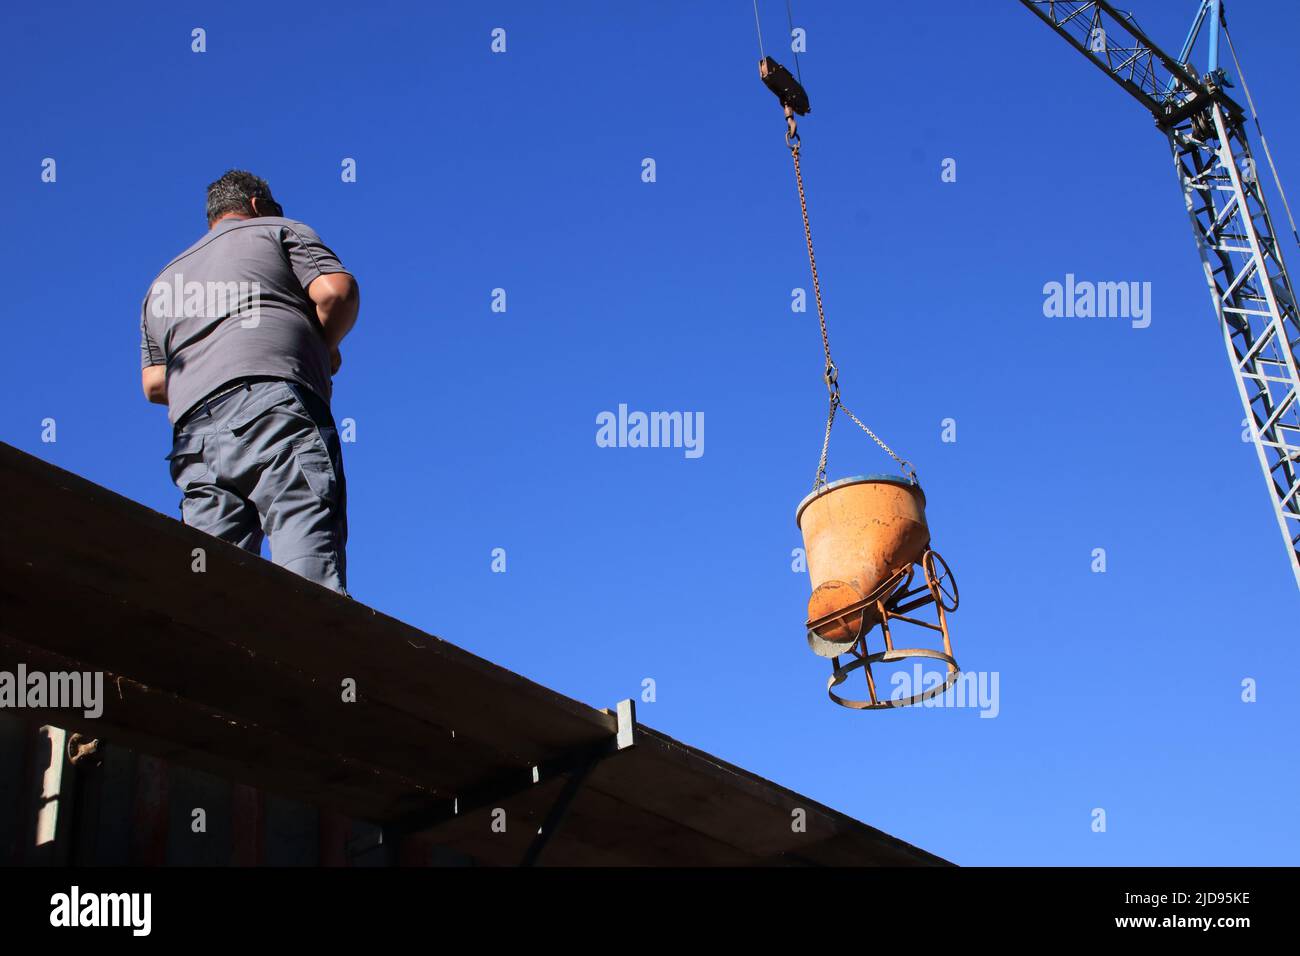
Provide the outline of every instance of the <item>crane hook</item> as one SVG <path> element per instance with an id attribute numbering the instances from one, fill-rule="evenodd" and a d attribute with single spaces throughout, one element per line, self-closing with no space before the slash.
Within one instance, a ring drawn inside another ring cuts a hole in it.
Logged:
<path id="1" fill-rule="evenodd" d="M 806 91 L 800 83 L 787 69 L 770 57 L 765 56 L 760 61 L 760 77 L 766 86 L 781 101 L 787 124 L 786 143 L 792 150 L 797 149 L 800 141 L 794 114 L 805 115 L 810 111 L 809 99 Z"/>

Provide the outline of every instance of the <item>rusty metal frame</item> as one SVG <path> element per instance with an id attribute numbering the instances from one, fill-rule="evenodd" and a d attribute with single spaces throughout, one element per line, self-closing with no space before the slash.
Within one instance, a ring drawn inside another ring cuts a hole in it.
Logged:
<path id="1" fill-rule="evenodd" d="M 938 552 L 927 550 L 920 561 L 899 569 L 868 596 L 833 613 L 805 623 L 811 639 L 819 630 L 830 623 L 843 623 L 873 605 L 880 620 L 884 651 L 871 652 L 866 644 L 871 628 L 861 631 L 846 651 L 854 659 L 842 665 L 839 656 L 832 657 L 832 673 L 827 683 L 827 694 L 833 702 L 850 709 L 861 710 L 888 709 L 913 705 L 943 693 L 953 686 L 960 671 L 953 655 L 946 614 L 956 610 L 959 600 L 955 577 Z M 871 664 L 881 662 L 892 663 L 913 658 L 939 660 L 947 665 L 945 682 L 906 699 L 882 700 L 877 693 Z M 895 647 L 890 622 L 899 621 L 937 632 L 942 636 L 943 649 Z M 869 698 L 853 699 L 836 694 L 834 689 L 845 682 L 850 672 L 864 668 Z M 928 605 L 934 605 L 936 621 L 927 621 L 909 614 Z M 919 568 L 925 583 L 921 587 L 911 585 Z M 950 607 L 940 596 L 951 599 Z M 866 617 L 862 616 L 861 627 L 865 627 Z"/>

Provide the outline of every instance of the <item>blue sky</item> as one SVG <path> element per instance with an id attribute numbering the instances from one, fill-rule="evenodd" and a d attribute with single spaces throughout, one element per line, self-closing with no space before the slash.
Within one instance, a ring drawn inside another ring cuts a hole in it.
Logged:
<path id="1" fill-rule="evenodd" d="M 171 439 L 164 412 L 139 394 L 138 306 L 155 271 L 203 232 L 204 185 L 232 166 L 265 175 L 288 215 L 312 224 L 360 280 L 364 306 L 336 383 L 334 415 L 356 421 L 356 443 L 344 446 L 351 507 L 350 585 L 358 599 L 585 702 L 605 707 L 655 681 L 656 701 L 638 705 L 642 721 L 962 864 L 1279 864 L 1296 862 L 1297 593 L 1251 447 L 1164 140 L 1142 109 L 1016 2 L 796 3 L 813 112 L 801 124 L 805 173 L 827 309 L 846 403 L 918 465 L 933 536 L 962 586 L 953 642 L 964 668 L 999 674 L 999 716 L 958 708 L 851 713 L 825 699 L 826 662 L 807 651 L 802 626 L 810 583 L 791 569 L 795 506 L 811 486 L 826 408 L 815 314 L 790 311 L 791 288 L 811 286 L 780 109 L 759 81 L 752 6 L 734 2 L 404 4 L 377 2 L 301 6 L 240 3 L 51 4 L 6 8 L 0 42 L 0 88 L 8 129 L 0 160 L 8 273 L 0 439 L 172 515 L 178 503 L 163 460 Z M 1289 98 L 1300 82 L 1293 44 L 1300 11 L 1284 0 L 1230 3 L 1230 23 L 1285 183 L 1300 183 L 1300 135 Z M 1070 273 L 1087 280 L 1151 282 L 1152 323 L 1043 316 L 1043 286 Z M 596 416 L 619 407 L 705 413 L 705 453 L 596 446 Z M 890 470 L 890 461 L 842 419 L 831 447 L 831 477 Z M 1131 0 L 1146 31 L 1176 52 L 1196 5 L 1191 0 Z M 785 4 L 761 3 L 767 50 L 784 62 Z M 57 183 L 41 183 L 42 158 L 57 159 Z M 190 52 L 193 27 L 207 30 L 207 53 Z M 1258 702 L 1240 701 L 1242 679 L 1258 681 Z M 1090 571 L 1093 548 L 1106 548 L 1107 573 Z M 491 572 L 492 549 L 506 549 L 507 573 Z M 356 159 L 357 182 L 340 181 L 343 158 Z M 507 312 L 491 312 L 492 289 L 506 289 Z M 41 420 L 53 417 L 59 440 L 41 442 Z M 507 52 L 490 52 L 495 27 L 506 29 Z M 956 159 L 957 182 L 940 181 L 943 159 Z M 1092 832 L 1092 809 L 1106 809 L 1107 832 Z M 956 419 L 957 441 L 941 441 L 943 419 Z"/>

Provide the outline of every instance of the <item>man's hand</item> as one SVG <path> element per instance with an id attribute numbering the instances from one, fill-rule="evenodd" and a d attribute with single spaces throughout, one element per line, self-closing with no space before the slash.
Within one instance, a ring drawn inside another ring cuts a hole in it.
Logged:
<path id="1" fill-rule="evenodd" d="M 343 361 L 340 349 L 336 347 L 331 350 L 331 376 L 337 374 Z"/>
<path id="2" fill-rule="evenodd" d="M 336 350 L 356 321 L 360 299 L 358 286 L 352 276 L 344 271 L 320 275 L 310 283 L 306 291 L 316 307 L 317 315 L 324 338 L 331 351 Z"/>
<path id="3" fill-rule="evenodd" d="M 142 368 L 142 389 L 146 398 L 152 403 L 167 405 L 168 401 L 166 389 L 166 365 L 155 365 Z"/>

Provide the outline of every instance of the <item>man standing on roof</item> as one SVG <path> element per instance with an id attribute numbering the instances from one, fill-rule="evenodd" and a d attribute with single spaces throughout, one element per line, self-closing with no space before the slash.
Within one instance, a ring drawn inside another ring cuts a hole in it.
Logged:
<path id="1" fill-rule="evenodd" d="M 266 181 L 248 172 L 231 170 L 207 189 L 207 234 L 161 270 L 143 303 L 141 323 L 142 388 L 150 402 L 167 405 L 173 433 L 171 477 L 183 493 L 181 507 L 184 523 L 257 553 L 267 534 L 274 563 L 346 595 L 346 495 L 340 443 L 329 407 L 333 376 L 342 364 L 339 346 L 356 321 L 359 305 L 358 284 L 310 227 L 282 216 Z"/>

